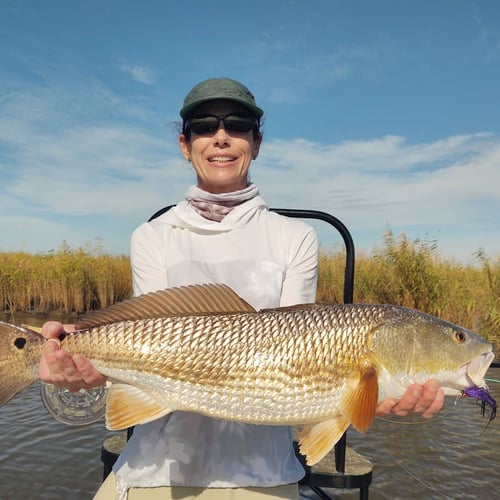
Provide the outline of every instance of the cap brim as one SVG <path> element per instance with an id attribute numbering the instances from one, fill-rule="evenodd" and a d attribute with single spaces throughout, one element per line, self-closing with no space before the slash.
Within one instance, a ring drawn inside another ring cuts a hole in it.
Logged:
<path id="1" fill-rule="evenodd" d="M 210 97 L 198 100 L 193 102 L 188 105 L 183 107 L 180 112 L 180 116 L 184 119 L 189 118 L 196 108 L 205 103 L 214 100 L 227 100 L 239 103 L 248 109 L 254 115 L 258 118 L 261 118 L 264 113 L 262 109 L 257 106 L 253 106 L 248 104 L 248 102 L 242 99 L 221 97 L 219 96 L 217 97 Z"/>

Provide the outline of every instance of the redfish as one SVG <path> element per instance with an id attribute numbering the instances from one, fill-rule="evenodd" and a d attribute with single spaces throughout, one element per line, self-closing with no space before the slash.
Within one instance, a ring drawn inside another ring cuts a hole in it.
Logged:
<path id="1" fill-rule="evenodd" d="M 369 430 L 378 402 L 387 397 L 400 397 L 410 383 L 435 378 L 449 395 L 479 387 L 483 395 L 488 394 L 484 376 L 494 357 L 491 344 L 475 333 L 424 313 L 398 306 L 367 304 L 310 304 L 257 311 L 225 285 L 199 285 L 170 289 L 136 297 L 91 314 L 76 325 L 77 332 L 65 335 L 60 345 L 70 353 L 81 353 L 112 382 L 107 396 L 106 425 L 111 431 L 149 422 L 176 410 L 195 412 L 215 418 L 255 424 L 297 425 L 303 427 L 300 437 L 300 450 L 312 465 L 325 456 L 351 424 L 361 432 Z M 38 378 L 38 364 L 45 340 L 38 332 L 0 321 L 0 406 Z"/>

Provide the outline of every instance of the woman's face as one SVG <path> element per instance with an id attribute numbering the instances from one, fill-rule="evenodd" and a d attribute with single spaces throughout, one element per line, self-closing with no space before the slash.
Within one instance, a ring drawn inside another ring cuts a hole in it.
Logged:
<path id="1" fill-rule="evenodd" d="M 222 121 L 219 121 L 219 127 L 215 132 L 204 135 L 199 135 L 191 131 L 189 142 L 183 133 L 179 137 L 180 147 L 185 158 L 191 161 L 196 172 L 199 187 L 204 190 L 215 194 L 240 190 L 248 186 L 248 172 L 251 161 L 257 157 L 262 137 L 260 133 L 258 137 L 254 138 L 252 129 L 248 132 L 227 132 Z M 227 115 L 233 113 L 243 113 L 247 112 L 245 107 L 234 102 L 226 100 L 214 100 L 199 106 L 195 112 L 195 116 L 201 114 Z"/>

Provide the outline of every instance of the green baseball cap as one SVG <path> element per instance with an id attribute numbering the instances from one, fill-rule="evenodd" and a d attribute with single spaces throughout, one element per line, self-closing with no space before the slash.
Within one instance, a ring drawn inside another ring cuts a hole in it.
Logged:
<path id="1" fill-rule="evenodd" d="M 183 103 L 183 107 L 180 111 L 180 115 L 184 120 L 190 117 L 195 108 L 206 102 L 217 99 L 224 99 L 234 101 L 240 103 L 250 110 L 252 114 L 259 118 L 264 114 L 263 110 L 256 105 L 255 98 L 248 88 L 239 82 L 228 78 L 212 78 L 204 81 L 196 85 L 187 95 Z"/>

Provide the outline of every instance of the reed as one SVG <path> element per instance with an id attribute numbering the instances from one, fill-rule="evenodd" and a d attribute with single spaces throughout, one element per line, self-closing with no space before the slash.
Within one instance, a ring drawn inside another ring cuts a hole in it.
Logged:
<path id="1" fill-rule="evenodd" d="M 384 234 L 384 245 L 380 248 L 375 247 L 370 254 L 357 253 L 354 290 L 354 302 L 363 303 L 389 303 L 418 309 L 476 331 L 490 340 L 500 344 L 500 258 L 492 259 L 481 249 L 475 254 L 475 264 L 466 265 L 454 260 L 446 259 L 439 255 L 437 241 L 410 240 L 403 234 L 396 237 L 390 230 Z M 342 255 L 323 252 L 319 261 L 318 301 L 342 301 L 342 279 L 344 271 L 344 260 Z"/>
<path id="2" fill-rule="evenodd" d="M 100 308 L 129 297 L 131 293 L 131 279 L 128 256 L 123 255 L 115 256 L 107 254 L 99 248 L 72 250 L 67 244 L 63 244 L 57 251 L 45 253 L 31 254 L 20 252 L 0 253 L 0 308 L 5 312 L 28 311 L 46 312 L 51 311 L 58 311 L 66 313 L 87 311 Z"/>
<path id="3" fill-rule="evenodd" d="M 357 252 L 354 294 L 354 302 L 389 303 L 415 308 L 472 329 L 500 345 L 500 258 L 492 259 L 481 249 L 476 253 L 474 265 L 467 265 L 439 256 L 437 241 L 409 240 L 404 234 L 397 236 L 387 230 L 381 247 L 376 247 L 369 253 Z M 79 313 L 100 308 L 130 297 L 132 293 L 131 277 L 128 255 L 108 255 L 102 248 L 72 249 L 64 243 L 59 249 L 53 252 L 34 254 L 22 252 L 0 252 L 0 311 L 10 312 L 21 311 Z M 321 302 L 343 302 L 344 255 L 342 251 L 322 250 L 320 256 L 317 300 Z"/>

